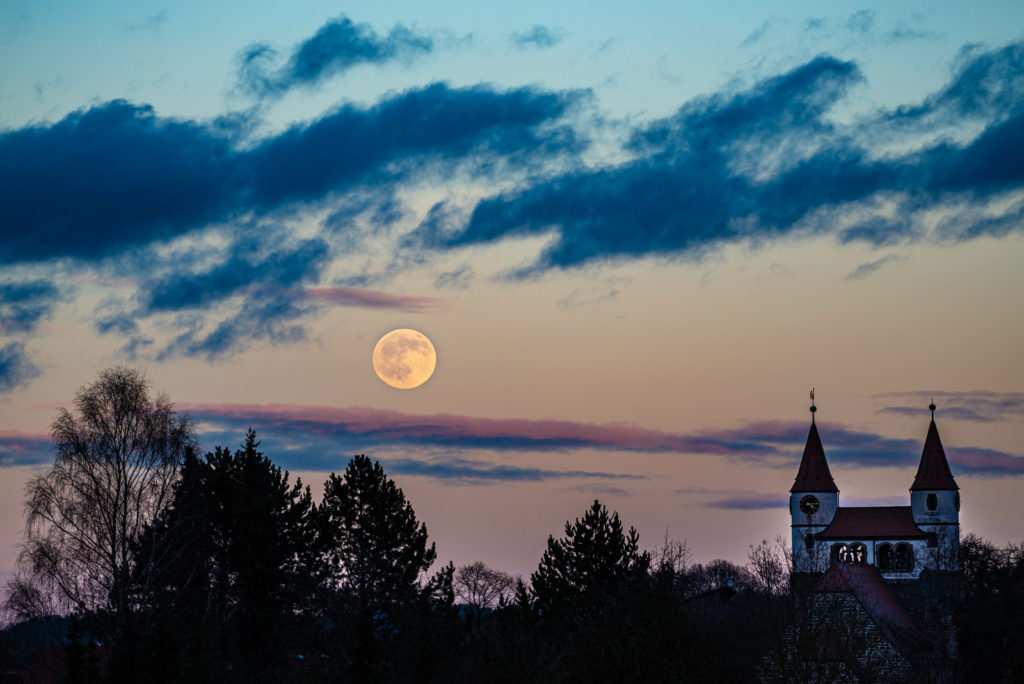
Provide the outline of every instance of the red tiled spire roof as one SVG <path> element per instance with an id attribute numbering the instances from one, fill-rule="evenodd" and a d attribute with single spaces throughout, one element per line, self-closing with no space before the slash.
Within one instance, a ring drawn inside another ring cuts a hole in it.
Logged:
<path id="1" fill-rule="evenodd" d="M 951 472 L 941 442 L 934 419 L 931 419 L 918 470 L 910 491 L 923 490 L 959 490 Z"/>
<path id="2" fill-rule="evenodd" d="M 829 527 L 817 535 L 817 539 L 828 540 L 885 539 L 924 539 L 928 536 L 914 523 L 910 506 L 879 506 L 877 507 L 839 507 Z"/>
<path id="3" fill-rule="evenodd" d="M 830 473 L 820 438 L 815 424 L 812 419 L 812 422 L 796 479 L 790 492 L 839 492 Z"/>

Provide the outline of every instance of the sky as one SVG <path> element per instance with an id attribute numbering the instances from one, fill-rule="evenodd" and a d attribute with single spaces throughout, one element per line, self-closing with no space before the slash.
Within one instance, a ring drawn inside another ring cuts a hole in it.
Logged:
<path id="1" fill-rule="evenodd" d="M 843 505 L 907 505 L 934 398 L 939 431 L 962 494 L 961 529 L 1001 543 L 1024 540 L 1024 102 L 1024 5 L 1018 2 L 930 3 L 746 2 L 591 2 L 429 3 L 127 2 L 67 3 L 0 1 L 0 580 L 15 567 L 25 482 L 53 462 L 48 429 L 57 411 L 106 366 L 134 366 L 196 422 L 203 449 L 238 446 L 252 425 L 267 456 L 318 492 L 358 452 L 377 459 L 405 492 L 444 562 L 477 562 L 528 577 L 552 536 L 598 499 L 638 530 L 644 548 L 685 539 L 695 561 L 745 561 L 749 545 L 789 533 L 788 497 L 809 427 L 808 392 L 815 387 L 818 426 Z M 405 391 L 381 383 L 370 364 L 376 340 L 397 327 L 422 331 L 437 349 L 437 369 L 426 385 Z"/>

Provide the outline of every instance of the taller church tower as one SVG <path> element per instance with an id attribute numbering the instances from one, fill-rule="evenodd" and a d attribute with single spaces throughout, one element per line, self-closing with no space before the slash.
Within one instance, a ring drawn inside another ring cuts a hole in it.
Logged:
<path id="1" fill-rule="evenodd" d="M 932 414 L 918 470 L 910 490 L 912 517 L 915 524 L 928 535 L 928 554 L 934 554 L 933 570 L 954 571 L 959 568 L 959 520 L 960 498 L 959 489 L 951 473 L 938 432 L 934 418 L 935 404 L 928 406 Z"/>
<path id="2" fill-rule="evenodd" d="M 796 479 L 790 491 L 790 503 L 794 573 L 825 572 L 829 563 L 828 553 L 821 553 L 821 546 L 816 544 L 815 535 L 825 530 L 831 523 L 836 514 L 839 491 L 831 475 L 814 418 L 817 409 L 813 402 L 814 394 L 812 389 L 810 410 L 812 421 Z"/>

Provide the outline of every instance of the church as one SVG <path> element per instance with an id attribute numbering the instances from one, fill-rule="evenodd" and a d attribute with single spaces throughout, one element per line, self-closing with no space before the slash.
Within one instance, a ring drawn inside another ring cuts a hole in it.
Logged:
<path id="1" fill-rule="evenodd" d="M 959 488 L 951 472 L 935 422 L 935 404 L 930 405 L 931 417 L 916 474 L 910 484 L 908 506 L 841 507 L 839 490 L 831 474 L 816 423 L 812 391 L 811 424 L 797 475 L 790 492 L 794 590 L 803 595 L 809 622 L 829 631 L 832 646 L 822 649 L 820 638 L 814 638 L 813 658 L 842 666 L 831 674 L 843 682 L 877 678 L 899 680 L 910 677 L 942 682 L 958 654 L 952 611 L 959 589 Z M 842 629 L 848 638 L 840 648 L 834 636 Z"/>
<path id="2" fill-rule="evenodd" d="M 956 571 L 959 566 L 959 489 L 950 470 L 934 419 L 935 405 L 930 407 L 932 415 L 917 472 L 910 487 L 910 506 L 844 507 L 839 505 L 839 490 L 832 477 L 814 418 L 816 407 L 811 405 L 812 421 L 796 479 L 790 491 L 790 506 L 794 573 L 821 573 L 838 563 L 874 566 L 886 580 L 917 580 L 923 570 Z"/>

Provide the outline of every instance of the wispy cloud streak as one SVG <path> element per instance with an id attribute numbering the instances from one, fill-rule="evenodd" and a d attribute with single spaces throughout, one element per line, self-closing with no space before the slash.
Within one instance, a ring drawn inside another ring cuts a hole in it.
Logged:
<path id="1" fill-rule="evenodd" d="M 340 306 L 387 309 L 411 312 L 449 308 L 453 300 L 432 296 L 395 294 L 379 291 L 355 288 L 335 287 L 321 287 L 317 288 L 307 288 L 301 291 L 300 296 L 319 302 Z"/>
<path id="2" fill-rule="evenodd" d="M 411 443 L 469 448 L 537 450 L 541 451 L 585 448 L 727 454 L 774 454 L 778 451 L 775 445 L 717 435 L 681 435 L 625 425 L 581 423 L 569 421 L 479 418 L 448 414 L 420 415 L 360 407 L 344 408 L 293 405 L 191 404 L 188 409 L 203 419 L 239 424 L 249 421 L 263 429 L 340 438 L 360 438 L 366 443 Z"/>
<path id="3" fill-rule="evenodd" d="M 25 351 L 24 343 L 17 341 L 12 341 L 0 348 L 0 394 L 10 392 L 26 384 L 38 376 L 41 371 Z"/>
<path id="4" fill-rule="evenodd" d="M 877 412 L 920 418 L 926 415 L 926 406 L 934 400 L 938 407 L 937 416 L 943 419 L 983 422 L 994 422 L 1015 419 L 1024 416 L 1024 392 L 962 391 L 958 392 L 942 391 L 904 391 L 878 394 L 874 398 L 886 400 L 901 400 L 901 405 L 888 405 L 881 408 Z"/>
<path id="5" fill-rule="evenodd" d="M 736 428 L 685 434 L 667 432 L 626 425 L 547 420 L 495 419 L 446 414 L 422 415 L 359 407 L 343 408 L 299 405 L 195 404 L 187 406 L 193 414 L 213 428 L 243 430 L 251 424 L 261 431 L 303 444 L 315 439 L 357 451 L 389 446 L 413 445 L 451 449 L 543 452 L 587 449 L 710 455 L 772 467 L 796 467 L 807 435 L 807 424 L 800 422 L 768 421 L 749 423 Z M 848 428 L 833 422 L 818 425 L 830 462 L 837 467 L 914 467 L 919 461 L 924 435 L 919 439 L 896 438 Z M 991 449 L 946 446 L 956 474 L 1024 476 L 1024 457 Z"/>
<path id="6" fill-rule="evenodd" d="M 33 433 L 17 431 L 0 430 L 0 467 L 6 467 L 28 465 L 37 465 L 50 462 L 52 458 L 50 434 L 44 433 Z"/>
<path id="7" fill-rule="evenodd" d="M 244 91 L 260 97 L 278 97 L 298 86 L 311 87 L 362 64 L 383 64 L 396 61 L 410 62 L 413 58 L 432 52 L 435 46 L 434 38 L 397 24 L 385 35 L 380 35 L 368 24 L 354 22 L 346 16 L 342 15 L 328 21 L 310 37 L 296 45 L 290 52 L 283 65 L 275 66 L 278 59 L 278 52 L 265 43 L 257 43 L 244 48 L 239 55 L 239 86 Z"/>

